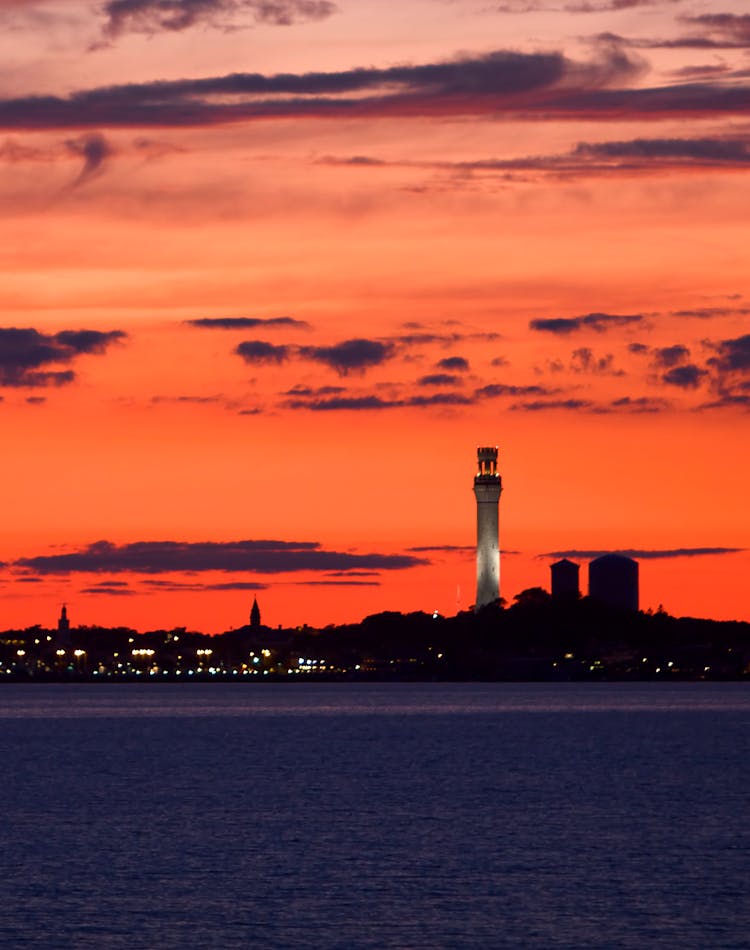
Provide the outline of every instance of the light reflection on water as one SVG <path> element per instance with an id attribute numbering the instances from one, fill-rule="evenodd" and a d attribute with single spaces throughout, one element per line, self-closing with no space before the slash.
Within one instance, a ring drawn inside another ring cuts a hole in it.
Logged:
<path id="1" fill-rule="evenodd" d="M 468 715 L 480 713 L 527 712 L 560 713 L 586 712 L 727 711 L 750 711 L 750 683 L 723 683 L 625 684 L 473 683 L 290 683 L 210 684 L 0 684 L 0 718 L 177 717 L 229 717 L 263 715 Z"/>
<path id="2" fill-rule="evenodd" d="M 472 950 L 529 948 L 533 950 L 728 950 L 748 947 L 750 842 L 746 817 L 750 769 L 750 690 L 746 684 L 294 684 L 5 685 L 0 688 L 1 846 L 4 873 L 0 933 L 2 950 L 187 950 L 253 948 L 330 950 Z"/>

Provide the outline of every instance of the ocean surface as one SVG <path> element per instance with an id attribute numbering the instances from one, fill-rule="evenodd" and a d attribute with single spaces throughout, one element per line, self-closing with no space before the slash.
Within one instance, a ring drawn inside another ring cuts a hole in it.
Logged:
<path id="1" fill-rule="evenodd" d="M 568 948 L 707 949 L 750 948 L 750 684 L 266 684 L 1 685 L 0 690 L 0 873 L 0 947 L 15 948 L 245 948 Z"/>

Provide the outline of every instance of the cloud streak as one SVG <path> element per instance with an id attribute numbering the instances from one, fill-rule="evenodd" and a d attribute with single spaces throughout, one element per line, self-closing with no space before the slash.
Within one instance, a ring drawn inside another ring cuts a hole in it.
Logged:
<path id="1" fill-rule="evenodd" d="M 542 558 L 571 558 L 592 559 L 611 554 L 615 554 L 632 558 L 645 560 L 656 559 L 666 559 L 708 556 L 725 555 L 745 552 L 745 548 L 715 547 L 697 547 L 695 548 L 656 549 L 634 549 L 600 550 L 574 549 L 548 552 L 538 556 Z"/>
<path id="2" fill-rule="evenodd" d="M 383 68 L 363 67 L 339 71 L 277 74 L 237 73 L 220 76 L 108 86 L 79 91 L 68 96 L 42 95 L 0 100 L 0 129 L 26 129 L 200 127 L 274 118 L 394 118 L 484 116 L 490 118 L 624 120 L 745 114 L 750 104 L 750 84 L 724 84 L 710 81 L 631 87 L 646 69 L 642 62 L 628 57 L 620 44 L 612 43 L 590 61 L 574 61 L 559 52 L 520 52 L 505 50 L 423 64 L 408 64 Z"/>
<path id="3" fill-rule="evenodd" d="M 567 335 L 584 330 L 591 330 L 597 333 L 603 333 L 615 328 L 620 328 L 640 324 L 646 320 L 643 314 L 621 315 L 602 313 L 591 313 L 569 318 L 546 318 L 530 320 L 529 329 L 561 335 Z"/>
<path id="4" fill-rule="evenodd" d="M 0 386 L 20 388 L 25 387 L 59 387 L 73 382 L 75 378 L 74 370 L 49 370 L 48 366 L 58 364 L 69 364 L 82 355 L 102 355 L 112 344 L 124 341 L 127 336 L 123 331 L 69 330 L 47 335 L 33 328 L 14 328 L 0 328 Z"/>
<path id="5" fill-rule="evenodd" d="M 185 324 L 197 328 L 227 330 L 240 330 L 262 328 L 279 328 L 310 329 L 310 324 L 305 321 L 286 316 L 267 318 L 233 317 L 207 318 L 198 318 L 185 321 Z"/>
<path id="6" fill-rule="evenodd" d="M 347 570 L 351 568 L 381 570 L 397 570 L 425 564 L 425 560 L 408 555 L 362 554 L 324 550 L 318 542 L 295 542 L 275 540 L 246 540 L 231 542 L 142 541 L 119 545 L 103 540 L 71 553 L 37 556 L 16 560 L 14 566 L 36 574 L 53 575 L 76 573 L 117 573 L 153 574 L 176 572 L 201 572 L 212 571 L 232 573 L 243 572 L 269 574 L 309 571 Z"/>
<path id="7" fill-rule="evenodd" d="M 323 20 L 336 12 L 336 5 L 328 0 L 110 0 L 102 7 L 106 19 L 103 29 L 103 36 L 110 41 L 129 33 L 152 35 L 162 32 L 180 32 L 197 26 L 227 29 L 244 15 L 257 23 L 288 26 L 300 21 Z"/>

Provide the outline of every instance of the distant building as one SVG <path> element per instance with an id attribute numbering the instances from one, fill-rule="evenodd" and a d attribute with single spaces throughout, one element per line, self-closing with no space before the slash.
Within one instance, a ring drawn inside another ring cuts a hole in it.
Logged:
<path id="1" fill-rule="evenodd" d="M 498 508 L 502 485 L 501 478 L 497 471 L 498 447 L 480 447 L 477 452 L 478 458 L 477 474 L 474 479 L 474 491 L 477 507 L 477 549 L 476 554 L 477 586 L 475 610 L 496 601 L 500 598 L 500 556 L 499 547 Z"/>
<path id="2" fill-rule="evenodd" d="M 577 598 L 580 592 L 579 587 L 579 565 L 565 558 L 551 565 L 550 569 L 551 575 L 551 593 L 554 598 L 564 597 Z"/>
<path id="3" fill-rule="evenodd" d="M 257 601 L 257 597 L 254 597 L 254 599 L 250 614 L 250 626 L 253 628 L 258 628 L 261 624 L 261 616 L 259 607 Z"/>
<path id="4" fill-rule="evenodd" d="M 607 554 L 589 562 L 589 596 L 612 607 L 635 611 L 639 610 L 639 566 L 637 561 L 622 555 L 614 554 Z"/>
<path id="5" fill-rule="evenodd" d="M 67 613 L 67 606 L 63 604 L 57 624 L 57 631 L 55 639 L 58 646 L 62 647 L 66 647 L 70 645 L 70 622 Z"/>

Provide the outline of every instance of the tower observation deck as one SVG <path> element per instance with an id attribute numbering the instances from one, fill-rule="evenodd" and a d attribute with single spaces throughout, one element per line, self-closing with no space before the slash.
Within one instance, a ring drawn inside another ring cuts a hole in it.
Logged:
<path id="1" fill-rule="evenodd" d="M 477 505 L 477 588 L 475 604 L 475 610 L 499 599 L 500 593 L 499 508 L 499 500 L 502 489 L 502 482 L 497 470 L 498 447 L 479 447 L 477 453 L 478 464 L 473 487 Z"/>

